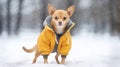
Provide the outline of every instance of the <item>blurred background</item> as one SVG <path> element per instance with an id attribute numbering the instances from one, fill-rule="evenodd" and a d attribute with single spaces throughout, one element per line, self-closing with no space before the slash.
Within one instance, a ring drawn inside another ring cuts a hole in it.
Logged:
<path id="1" fill-rule="evenodd" d="M 0 55 L 0 67 L 36 67 L 40 66 L 45 67 L 75 67 L 73 66 L 80 67 L 120 67 L 120 0 L 0 0 Z M 44 20 L 48 15 L 47 7 L 48 3 L 53 5 L 56 9 L 65 9 L 74 4 L 76 8 L 75 12 L 72 17 L 71 16 L 72 21 L 76 23 L 75 27 L 72 29 L 71 33 L 73 36 L 73 45 L 65 65 L 56 65 L 54 58 L 53 58 L 55 54 L 52 54 L 52 56 L 50 56 L 49 63 L 51 64 L 46 65 L 42 64 L 43 61 L 41 56 L 38 61 L 35 65 L 30 64 L 34 55 L 25 53 L 22 49 L 22 45 L 23 46 L 30 48 L 35 44 L 36 44 L 38 36 L 42 30 L 43 28 L 43 22 Z"/>
<path id="2" fill-rule="evenodd" d="M 89 32 L 92 32 L 96 34 L 101 34 L 108 33 L 113 36 L 115 35 L 119 36 L 120 34 L 120 0 L 0 0 L 0 35 L 4 34 L 11 35 L 17 35 L 23 31 L 24 30 L 32 30 L 40 32 L 43 29 L 42 24 L 44 20 L 48 15 L 47 8 L 48 3 L 53 5 L 54 6 L 58 9 L 65 9 L 71 5 L 75 5 L 76 6 L 76 10 L 74 14 L 71 18 L 76 24 L 72 32 L 73 35 L 76 35 L 76 32 L 80 33 L 81 29 L 85 29 Z"/>

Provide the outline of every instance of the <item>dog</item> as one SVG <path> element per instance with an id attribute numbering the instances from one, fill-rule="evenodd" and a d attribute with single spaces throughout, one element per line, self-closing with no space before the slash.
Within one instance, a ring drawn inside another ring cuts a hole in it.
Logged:
<path id="1" fill-rule="evenodd" d="M 49 4 L 48 5 L 48 11 L 49 15 L 45 20 L 43 23 L 44 28 L 38 38 L 37 43 L 33 48 L 29 49 L 28 49 L 23 46 L 23 50 L 26 52 L 30 53 L 34 51 L 35 51 L 35 56 L 32 63 L 36 63 L 37 57 L 41 55 L 43 56 L 45 65 L 47 62 L 48 64 L 48 59 L 47 61 L 49 54 L 50 56 L 50 53 L 56 52 L 56 54 L 55 58 L 57 63 L 60 64 L 65 64 L 65 61 L 66 57 L 68 54 L 71 48 L 72 43 L 71 34 L 70 36 L 70 31 L 73 27 L 75 24 L 76 23 L 72 22 L 70 18 L 73 14 L 75 10 L 75 6 L 73 5 L 69 7 L 69 8 L 65 10 L 61 10 L 61 9 L 56 10 L 56 8 Z M 60 62 L 58 58 L 59 56 L 60 54 L 62 59 L 61 60 Z"/>

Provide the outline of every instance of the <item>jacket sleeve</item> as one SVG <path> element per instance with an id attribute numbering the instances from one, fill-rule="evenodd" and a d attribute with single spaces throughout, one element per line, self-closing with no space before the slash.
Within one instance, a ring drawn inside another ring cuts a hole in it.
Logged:
<path id="1" fill-rule="evenodd" d="M 48 38 L 45 36 L 47 36 L 45 30 L 45 28 L 41 33 L 39 37 L 37 43 L 38 41 L 38 49 L 42 55 L 49 55 L 50 53 L 50 48 L 49 45 L 50 47 L 49 43 L 50 43 Z"/>
<path id="2" fill-rule="evenodd" d="M 66 36 L 65 40 L 61 43 L 61 47 L 59 53 L 62 55 L 68 55 L 69 52 L 71 48 L 72 43 L 71 39 L 71 35 L 70 34 L 66 34 Z"/>

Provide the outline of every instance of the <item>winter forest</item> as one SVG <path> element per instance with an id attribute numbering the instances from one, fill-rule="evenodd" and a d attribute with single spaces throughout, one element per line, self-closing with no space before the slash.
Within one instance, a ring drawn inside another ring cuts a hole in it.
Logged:
<path id="1" fill-rule="evenodd" d="M 38 66 L 45 67 L 95 67 L 120 67 L 120 0 L 0 0 L 0 51 L 0 67 L 40 67 Z M 26 47 L 30 48 L 35 45 L 38 37 L 40 33 L 43 29 L 43 22 L 48 15 L 49 15 L 47 9 L 48 4 L 52 4 L 56 9 L 67 9 L 70 5 L 75 5 L 75 11 L 71 19 L 74 23 L 75 21 L 75 27 L 71 30 L 72 40 L 73 40 L 72 44 L 72 48 L 66 60 L 66 64 L 62 65 L 56 63 L 54 58 L 55 54 L 54 53 L 50 55 L 49 60 L 49 64 L 43 64 L 43 59 L 40 55 L 36 64 L 32 64 L 32 60 L 34 55 L 34 53 L 29 54 L 25 53 L 22 49 L 22 46 L 26 46 Z"/>
<path id="2" fill-rule="evenodd" d="M 7 33 L 8 35 L 12 35 L 17 34 L 17 35 L 23 30 L 27 29 L 39 31 L 42 30 L 42 23 L 48 14 L 47 9 L 48 2 L 49 3 L 53 5 L 58 9 L 64 9 L 71 5 L 75 5 L 76 6 L 76 10 L 74 14 L 71 18 L 76 24 L 76 25 L 72 33 L 73 33 L 75 36 L 77 31 L 78 32 L 80 33 L 80 29 L 87 28 L 87 29 L 89 32 L 93 32 L 97 34 L 99 33 L 104 34 L 105 32 L 109 32 L 112 35 L 119 35 L 120 33 L 120 20 L 119 22 L 120 16 L 120 8 L 119 4 L 120 4 L 119 0 L 85 0 L 87 1 L 81 0 L 67 0 L 61 1 L 57 0 L 51 1 L 53 0 L 33 0 L 35 1 L 29 0 L 0 0 L 0 35 Z"/>

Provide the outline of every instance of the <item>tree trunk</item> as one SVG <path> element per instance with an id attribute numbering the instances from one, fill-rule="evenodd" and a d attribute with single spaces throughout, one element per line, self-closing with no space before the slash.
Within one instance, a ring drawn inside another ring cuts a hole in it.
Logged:
<path id="1" fill-rule="evenodd" d="M 7 29 L 8 35 L 11 35 L 11 14 L 10 10 L 11 6 L 11 0 L 7 0 Z"/>
<path id="2" fill-rule="evenodd" d="M 120 0 L 114 0 L 114 16 L 115 18 L 114 29 L 118 36 L 119 35 L 120 37 Z"/>
<path id="3" fill-rule="evenodd" d="M 67 7 L 72 6 L 70 5 L 74 5 L 74 0 L 68 0 Z"/>
<path id="4" fill-rule="evenodd" d="M 119 13 L 118 9 L 119 11 L 119 7 L 118 3 L 120 3 L 118 0 L 110 0 L 109 2 L 110 12 L 111 10 L 110 15 L 111 27 L 111 31 L 112 35 L 116 35 L 116 34 L 120 33 L 120 27 L 119 18 L 118 20 L 119 16 Z"/>
<path id="5" fill-rule="evenodd" d="M 2 29 L 3 31 L 2 26 L 2 6 L 0 2 L 0 36 L 2 33 Z"/>
<path id="6" fill-rule="evenodd" d="M 22 8 L 23 0 L 19 0 L 18 11 L 17 17 L 17 21 L 15 27 L 15 34 L 18 35 L 19 33 L 20 28 L 21 24 L 22 14 L 21 14 L 22 12 Z"/>
<path id="7" fill-rule="evenodd" d="M 48 0 L 40 0 L 40 5 L 41 3 L 40 7 L 42 8 L 40 11 L 40 21 L 41 19 L 40 26 L 42 30 L 43 28 L 43 22 L 47 16 L 48 15 L 47 8 L 48 4 Z"/>
<path id="8" fill-rule="evenodd" d="M 114 17 L 113 4 L 113 0 L 109 0 L 109 5 L 110 17 L 110 24 L 111 30 L 111 34 L 113 34 L 114 26 L 115 21 Z"/>

